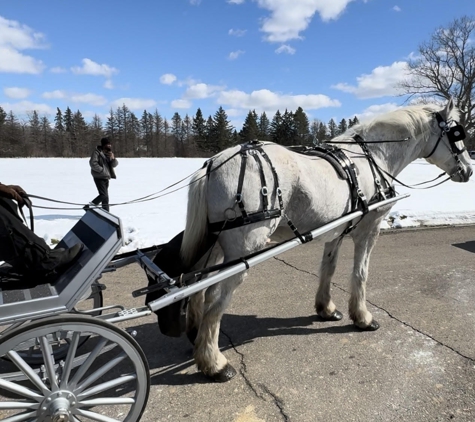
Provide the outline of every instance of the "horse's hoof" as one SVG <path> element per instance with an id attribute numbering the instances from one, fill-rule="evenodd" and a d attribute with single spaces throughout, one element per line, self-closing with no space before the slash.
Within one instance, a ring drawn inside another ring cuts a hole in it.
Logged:
<path id="1" fill-rule="evenodd" d="M 357 326 L 358 329 L 362 331 L 375 331 L 379 329 L 380 327 L 379 323 L 375 320 L 373 319 L 370 325 L 366 327 L 361 327 Z"/>
<path id="2" fill-rule="evenodd" d="M 231 380 L 237 373 L 233 366 L 228 363 L 218 372 L 218 373 L 210 375 L 208 375 L 208 379 L 209 378 L 216 382 L 226 382 Z"/>
<path id="3" fill-rule="evenodd" d="M 193 328 L 186 332 L 186 335 L 191 344 L 194 345 L 197 337 L 198 331 L 199 330 L 195 327 L 193 327 Z"/>
<path id="4" fill-rule="evenodd" d="M 343 318 L 343 314 L 340 311 L 336 310 L 333 313 L 327 316 L 322 316 L 320 317 L 326 321 L 339 321 Z"/>

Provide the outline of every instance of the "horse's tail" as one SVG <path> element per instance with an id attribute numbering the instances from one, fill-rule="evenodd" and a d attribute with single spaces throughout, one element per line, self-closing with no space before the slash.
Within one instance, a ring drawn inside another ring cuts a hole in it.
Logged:
<path id="1" fill-rule="evenodd" d="M 206 241 L 208 230 L 208 226 L 207 191 L 207 183 L 206 168 L 203 168 L 192 177 L 189 188 L 188 197 L 186 224 L 180 254 L 186 266 L 192 265 L 200 257 L 200 253 L 202 246 Z"/>

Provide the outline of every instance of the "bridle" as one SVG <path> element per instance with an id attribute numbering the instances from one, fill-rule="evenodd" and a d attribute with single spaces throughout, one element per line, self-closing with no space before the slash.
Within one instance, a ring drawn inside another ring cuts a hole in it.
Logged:
<path id="1" fill-rule="evenodd" d="M 456 121 L 452 120 L 447 121 L 443 119 L 439 112 L 435 112 L 434 115 L 437 120 L 441 132 L 437 141 L 435 145 L 430 154 L 425 157 L 426 159 L 433 155 L 439 144 L 444 135 L 446 135 L 449 142 L 451 151 L 454 156 L 457 160 L 459 155 L 466 151 L 466 148 L 459 149 L 456 143 L 461 140 L 465 139 L 466 135 L 464 127 Z M 451 122 L 456 124 L 454 126 L 450 126 Z"/>
<path id="2" fill-rule="evenodd" d="M 462 163 L 460 159 L 460 155 L 467 150 L 465 146 L 461 149 L 455 144 L 460 141 L 466 138 L 465 128 L 458 122 L 454 120 L 445 121 L 440 114 L 441 113 L 435 112 L 434 115 L 437 120 L 439 127 L 441 131 L 438 139 L 434 147 L 430 153 L 424 158 L 426 159 L 432 156 L 436 150 L 440 142 L 444 135 L 447 136 L 448 142 L 449 140 L 450 150 L 455 161 L 457 165 L 457 170 L 453 173 L 448 175 L 450 179 L 455 175 L 461 172 L 463 169 Z M 450 124 L 455 123 L 455 126 Z"/>

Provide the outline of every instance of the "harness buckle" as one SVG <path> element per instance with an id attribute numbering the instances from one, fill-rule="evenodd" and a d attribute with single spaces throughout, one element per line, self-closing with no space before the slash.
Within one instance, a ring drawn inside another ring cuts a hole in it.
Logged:
<path id="1" fill-rule="evenodd" d="M 267 196 L 268 194 L 268 190 L 266 186 L 264 186 L 261 188 L 261 192 L 262 196 Z"/>
<path id="2" fill-rule="evenodd" d="M 239 193 L 237 194 L 236 194 L 235 198 L 237 203 L 242 203 L 242 195 L 243 194 Z"/>
<path id="3" fill-rule="evenodd" d="M 365 196 L 362 190 L 361 189 L 357 189 L 357 195 L 361 198 L 365 198 Z"/>
<path id="4" fill-rule="evenodd" d="M 276 191 L 277 195 L 277 196 L 281 197 L 282 195 L 282 191 L 280 187 L 277 187 Z"/>

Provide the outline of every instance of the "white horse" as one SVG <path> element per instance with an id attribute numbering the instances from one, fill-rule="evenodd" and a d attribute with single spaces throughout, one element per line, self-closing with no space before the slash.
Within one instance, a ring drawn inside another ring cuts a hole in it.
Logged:
<path id="1" fill-rule="evenodd" d="M 261 193 L 263 172 L 268 186 L 272 187 L 277 173 L 285 215 L 220 232 L 214 248 L 207 258 L 207 265 L 233 260 L 264 248 L 278 229 L 285 228 L 293 235 L 288 229 L 287 218 L 291 220 L 300 233 L 315 229 L 351 211 L 352 201 L 348 184 L 328 161 L 318 157 L 299 154 L 274 143 L 265 143 L 262 147 L 275 169 L 274 174 L 266 161 L 260 167 L 257 160 L 247 159 L 242 187 L 242 202 L 248 212 L 262 210 L 264 200 Z M 453 182 L 467 182 L 472 174 L 471 161 L 462 141 L 450 131 L 458 117 L 458 112 L 450 99 L 443 109 L 433 105 L 411 106 L 379 116 L 369 123 L 356 125 L 333 140 L 344 150 L 356 166 L 360 188 L 369 201 L 378 193 L 373 172 L 361 147 L 354 141 L 363 139 L 378 168 L 379 176 L 393 183 L 387 173 L 395 177 L 409 164 L 416 159 L 423 158 L 445 171 Z M 236 198 L 241 172 L 242 157 L 239 146 L 224 151 L 211 159 L 211 173 L 204 169 L 195 175 L 189 189 L 186 227 L 181 252 L 183 259 L 190 264 L 204 252 L 200 248 L 209 231 L 209 223 L 222 222 L 241 213 Z M 187 311 L 187 333 L 195 345 L 194 357 L 198 368 L 207 376 L 217 381 L 227 381 L 237 373 L 217 347 L 221 318 L 235 290 L 243 280 L 245 274 L 238 274 L 218 283 L 192 296 Z M 367 213 L 349 233 L 354 242 L 354 267 L 351 279 L 349 315 L 358 329 L 375 330 L 380 327 L 365 306 L 365 289 L 370 255 L 380 230 L 380 223 L 393 205 L 388 205 Z M 331 299 L 330 286 L 337 262 L 338 252 L 346 225 L 326 236 L 320 271 L 320 281 L 315 300 L 316 313 L 325 320 L 339 320 L 342 316 Z M 280 208 L 275 190 L 268 195 L 269 207 Z M 457 136 L 460 125 L 453 130 Z M 402 140 L 401 142 L 380 142 Z"/>

